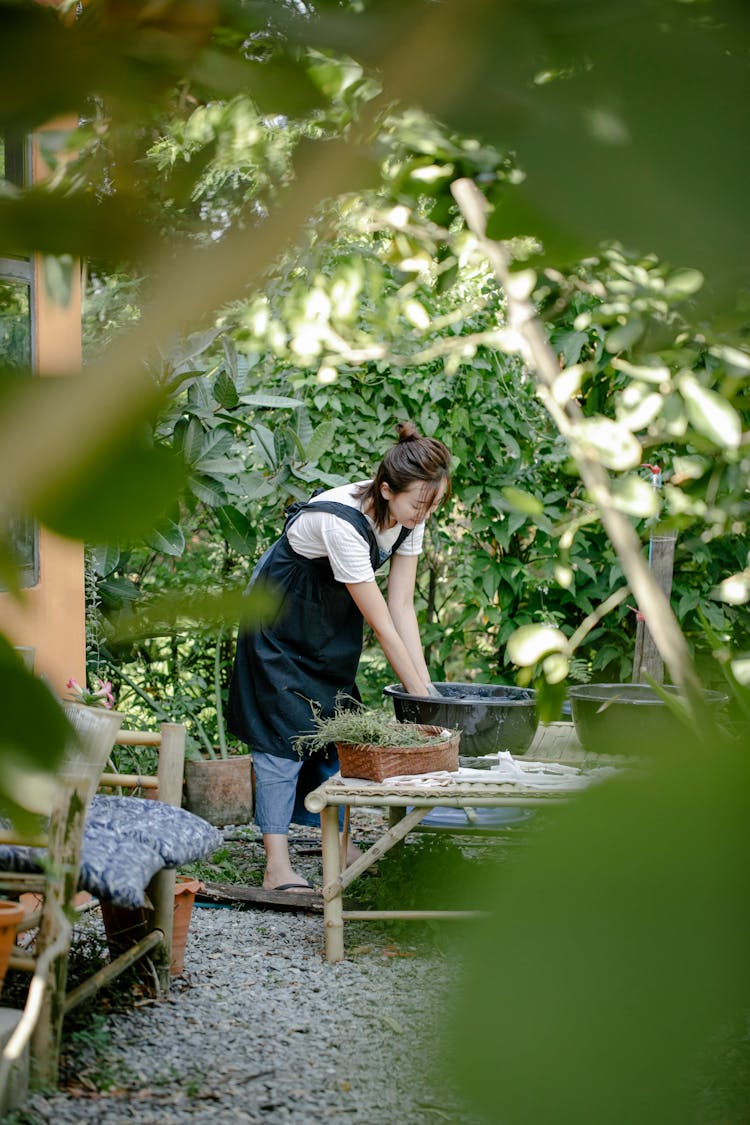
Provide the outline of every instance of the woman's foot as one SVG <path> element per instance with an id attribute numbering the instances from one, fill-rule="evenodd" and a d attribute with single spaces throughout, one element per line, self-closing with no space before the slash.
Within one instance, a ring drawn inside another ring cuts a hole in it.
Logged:
<path id="1" fill-rule="evenodd" d="M 290 891 L 297 889 L 301 892 L 313 893 L 313 889 L 306 880 L 292 869 L 290 861 L 287 836 L 279 834 L 265 834 L 263 840 L 266 853 L 267 864 L 262 886 L 264 890 L 275 890 L 282 889 Z"/>
<path id="2" fill-rule="evenodd" d="M 273 887 L 263 888 L 275 891 L 301 893 L 316 893 L 314 888 L 307 882 L 301 882 L 293 881 L 293 882 L 281 884 Z"/>
<path id="3" fill-rule="evenodd" d="M 269 865 L 266 870 L 262 886 L 264 890 L 287 890 L 312 891 L 313 889 L 307 880 L 288 866 L 285 870 Z"/>

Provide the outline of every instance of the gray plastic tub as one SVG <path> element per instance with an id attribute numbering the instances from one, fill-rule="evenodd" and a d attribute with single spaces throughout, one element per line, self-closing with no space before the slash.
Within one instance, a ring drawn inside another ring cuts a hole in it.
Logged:
<path id="1" fill-rule="evenodd" d="M 687 734 L 685 727 L 650 685 L 639 683 L 596 683 L 570 686 L 569 693 L 573 720 L 577 735 L 584 749 L 590 753 L 639 756 L 659 753 L 661 749 L 675 744 Z M 727 696 L 717 691 L 705 691 L 704 696 L 707 704 L 718 713 L 728 702 Z M 669 694 L 678 694 L 677 688 L 666 684 L 664 690 Z"/>
<path id="2" fill-rule="evenodd" d="M 382 693 L 392 700 L 396 716 L 400 721 L 442 726 L 461 730 L 460 756 L 475 757 L 508 750 L 515 754 L 523 754 L 531 745 L 538 726 L 535 692 L 531 689 L 486 684 L 446 682 L 434 685 L 444 698 L 415 696 L 406 693 L 399 684 L 388 685 Z"/>

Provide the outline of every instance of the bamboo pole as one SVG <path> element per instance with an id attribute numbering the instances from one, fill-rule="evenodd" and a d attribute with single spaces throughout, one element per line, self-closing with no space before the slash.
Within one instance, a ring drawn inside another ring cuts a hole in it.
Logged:
<path id="1" fill-rule="evenodd" d="M 125 729 L 119 731 L 115 741 L 115 745 L 140 746 L 145 746 L 160 747 L 162 735 L 155 731 L 137 731 Z"/>
<path id="2" fill-rule="evenodd" d="M 470 807 L 536 806 L 561 803 L 570 799 L 571 794 L 579 790 L 558 791 L 540 790 L 535 795 L 514 796 L 507 790 L 494 790 L 489 793 L 485 790 L 481 796 L 477 794 L 480 784 L 468 783 L 463 786 L 453 785 L 441 794 L 405 791 L 386 795 L 361 791 L 355 794 L 336 795 L 320 805 L 316 797 L 316 807 L 311 810 L 320 812 L 330 806 L 349 805 L 354 807 L 402 809 L 408 806 L 417 806 L 424 809 L 425 814 L 430 808 L 465 804 Z M 308 796 L 305 807 L 311 808 Z"/>
<path id="3" fill-rule="evenodd" d="M 54 939 L 34 962 L 34 973 L 29 988 L 23 1013 L 13 1033 L 4 1048 L 0 1062 L 0 1102 L 4 1099 L 5 1091 L 12 1068 L 31 1038 L 45 1002 L 48 988 L 48 978 L 54 964 L 65 956 L 71 939 L 72 927 L 65 917 L 57 900 L 52 900 L 48 908 L 55 916 L 56 935 Z M 57 1076 L 55 1055 L 55 1084 Z"/>
<path id="4" fill-rule="evenodd" d="M 84 1000 L 95 994 L 98 990 L 120 975 L 123 971 L 135 963 L 153 949 L 164 944 L 164 933 L 159 930 L 153 930 L 132 947 L 91 976 L 66 996 L 64 1004 L 64 1014 L 66 1015 L 74 1008 Z"/>
<path id="5" fill-rule="evenodd" d="M 397 824 L 390 828 L 365 852 L 351 865 L 333 879 L 324 882 L 322 893 L 325 903 L 337 896 L 359 876 L 405 837 L 429 812 L 429 807 L 421 807 L 413 810 L 401 819 Z"/>
<path id="6" fill-rule="evenodd" d="M 489 916 L 488 911 L 458 910 L 454 911 L 446 910 L 387 910 L 359 911 L 342 911 L 342 916 L 345 921 L 408 920 L 448 920 L 475 919 Z"/>
<path id="7" fill-rule="evenodd" d="M 176 874 L 175 870 L 164 868 L 155 875 L 149 886 L 149 896 L 154 905 L 150 924 L 164 936 L 156 959 L 157 975 L 161 992 L 166 996 L 170 983 L 170 965 L 172 952 Z M 178 807 L 181 805 L 185 747 L 185 727 L 181 724 L 162 723 L 160 727 L 160 743 L 157 778 L 159 800 Z"/>
<path id="8" fill-rule="evenodd" d="M 103 773 L 100 778 L 99 785 L 100 788 L 114 788 L 118 787 L 134 789 L 137 788 L 159 790 L 159 782 L 158 778 L 152 775 L 118 774 L 120 773 Z"/>
<path id="9" fill-rule="evenodd" d="M 338 823 L 338 808 L 330 804 L 320 810 L 322 854 L 323 880 L 325 885 L 332 884 L 340 875 L 340 843 Z M 341 891 L 340 891 L 324 901 L 323 911 L 325 939 L 325 953 L 327 961 L 336 963 L 344 959 L 344 944 Z"/>

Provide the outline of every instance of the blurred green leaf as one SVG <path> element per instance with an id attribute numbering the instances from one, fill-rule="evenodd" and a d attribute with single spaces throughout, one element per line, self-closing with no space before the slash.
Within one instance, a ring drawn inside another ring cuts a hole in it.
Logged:
<path id="1" fill-rule="evenodd" d="M 576 426 L 576 439 L 585 445 L 591 446 L 606 467 L 616 470 L 625 470 L 637 467 L 642 459 L 642 450 L 639 442 L 624 424 L 615 422 L 603 416 L 583 418 Z"/>
<path id="2" fill-rule="evenodd" d="M 677 379 L 677 384 L 685 402 L 689 419 L 696 430 L 708 437 L 720 447 L 727 449 L 736 449 L 739 445 L 742 433 L 742 425 L 740 417 L 731 404 L 715 391 L 702 385 L 691 372 L 683 371 Z"/>
<path id="3" fill-rule="evenodd" d="M 718 731 L 711 745 L 699 748 L 682 735 L 678 745 L 660 747 L 662 760 L 576 797 L 567 807 L 546 815 L 544 828 L 512 865 L 499 865 L 473 892 L 492 907 L 492 918 L 467 937 L 464 978 L 448 1028 L 455 1075 L 468 1104 L 488 1122 L 511 1121 L 516 1125 L 634 1125 L 683 1125 L 695 1117 L 698 1072 L 711 1073 L 713 1034 L 750 1007 L 750 973 L 747 956 L 750 904 L 746 891 L 745 859 L 750 845 L 750 760 L 744 751 L 724 745 Z"/>
<path id="4" fill-rule="evenodd" d="M 544 506 L 541 500 L 537 497 L 525 491 L 513 486 L 504 486 L 501 491 L 507 503 L 513 510 L 532 517 L 544 514 Z"/>
<path id="5" fill-rule="evenodd" d="M 744 0 L 676 4 L 669 0 L 607 0 L 599 3 L 577 0 L 513 0 L 495 5 L 469 0 L 461 5 L 463 53 L 455 52 L 453 82 L 423 84 L 420 104 L 465 134 L 478 136 L 505 151 L 512 150 L 526 178 L 521 188 L 530 222 L 513 216 L 503 225 L 504 198 L 489 221 L 492 238 L 518 233 L 535 234 L 560 256 L 559 265 L 582 256 L 601 239 L 613 239 L 702 271 L 708 279 L 700 295 L 705 303 L 726 299 L 749 278 L 750 232 L 744 218 L 750 163 L 747 147 L 731 143 L 742 131 L 746 105 L 750 104 L 750 75 L 746 63 L 750 34 L 750 15 Z M 565 252 L 565 239 L 572 240 L 572 255 Z M 471 72 L 471 83 L 458 79 Z"/>
<path id="6" fill-rule="evenodd" d="M 121 541 L 148 533 L 158 524 L 185 484 L 185 468 L 180 459 L 163 447 L 151 445 L 138 437 L 131 437 L 100 452 L 84 470 L 72 477 L 50 482 L 34 514 L 48 527 L 67 537 L 99 543 Z"/>
<path id="7" fill-rule="evenodd" d="M 630 348 L 640 339 L 644 332 L 646 326 L 640 317 L 632 317 L 623 324 L 619 324 L 607 333 L 604 343 L 607 350 L 613 354 Z"/>
<path id="8" fill-rule="evenodd" d="M 43 263 L 43 272 L 45 287 L 51 299 L 61 307 L 67 307 L 70 301 L 72 286 L 76 265 L 75 261 L 70 254 L 59 256 L 45 256 Z"/>
<path id="9" fill-rule="evenodd" d="M 83 258 L 129 260 L 158 239 L 158 231 L 148 223 L 145 211 L 139 199 L 130 197 L 124 190 L 96 201 L 89 193 L 68 194 L 41 186 L 28 189 L 16 196 L 0 196 L 0 241 L 5 253 L 22 256 L 36 252 L 63 258 L 71 255 Z M 48 269 L 57 268 L 52 257 Z M 60 281 L 54 278 L 53 282 L 59 290 Z"/>
<path id="10" fill-rule="evenodd" d="M 137 607 L 132 614 L 119 622 L 114 639 L 119 643 L 147 637 L 162 632 L 165 627 L 187 630 L 196 626 L 218 628 L 239 622 L 245 626 L 257 625 L 272 618 L 277 611 L 280 601 L 278 594 L 268 584 L 257 582 L 249 589 L 225 589 L 218 593 L 192 594 L 177 593 L 155 598 L 146 606 Z"/>
<path id="11" fill-rule="evenodd" d="M 0 681 L 2 685 L 3 715 L 0 724 L 0 752 L 4 767 L 0 774 L 0 812 L 10 816 L 21 831 L 31 831 L 37 824 L 30 808 L 24 806 L 24 771 L 52 772 L 60 762 L 71 729 L 59 702 L 44 683 L 27 670 L 23 662 L 5 637 L 0 634 Z M 31 798 L 31 779 L 26 782 Z"/>
<path id="12" fill-rule="evenodd" d="M 507 647 L 507 653 L 510 660 L 522 668 L 533 665 L 545 656 L 552 653 L 566 653 L 568 646 L 567 638 L 559 629 L 546 625 L 525 625 L 517 629 L 508 640 Z"/>
<path id="13" fill-rule="evenodd" d="M 642 518 L 649 518 L 655 516 L 659 510 L 659 498 L 656 489 L 649 483 L 636 476 L 630 475 L 626 477 L 612 481 L 612 492 L 614 503 L 617 509 L 630 515 Z"/>

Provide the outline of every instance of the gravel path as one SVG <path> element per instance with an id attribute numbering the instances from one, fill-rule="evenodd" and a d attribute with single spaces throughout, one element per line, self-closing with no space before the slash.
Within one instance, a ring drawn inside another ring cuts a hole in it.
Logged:
<path id="1" fill-rule="evenodd" d="M 79 1035 L 65 1057 L 64 1089 L 50 1096 L 32 1095 L 20 1119 L 24 1124 L 94 1122 L 107 1125 L 135 1122 L 171 1125 L 185 1122 L 248 1125 L 257 1122 L 302 1125 L 341 1121 L 373 1125 L 419 1125 L 437 1122 L 472 1125 L 444 1079 L 439 1030 L 459 975 L 454 960 L 428 945 L 411 946 L 409 931 L 396 942 L 370 926 L 348 927 L 347 960 L 332 966 L 322 959 L 322 916 L 299 913 L 195 907 L 192 917 L 183 976 L 174 980 L 168 999 L 103 1017 L 86 1042 Z"/>

